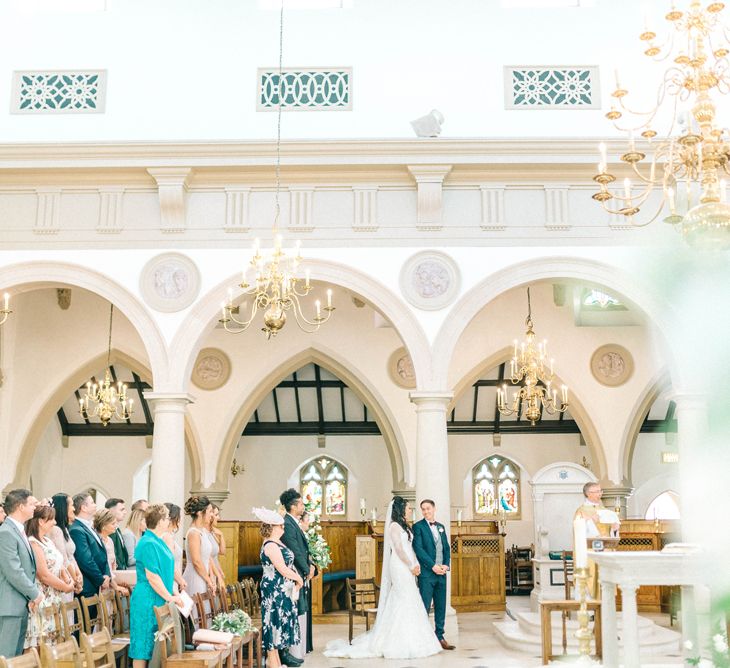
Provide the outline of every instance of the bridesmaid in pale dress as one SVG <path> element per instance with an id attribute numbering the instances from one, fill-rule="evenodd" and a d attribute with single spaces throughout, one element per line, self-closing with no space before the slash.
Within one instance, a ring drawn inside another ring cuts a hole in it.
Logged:
<path id="1" fill-rule="evenodd" d="M 78 567 L 75 557 L 76 546 L 70 536 L 68 528 L 75 520 L 75 515 L 72 498 L 64 493 L 58 493 L 52 497 L 52 504 L 55 510 L 55 516 L 56 524 L 49 533 L 49 537 L 64 557 L 64 566 L 74 582 L 74 591 L 62 594 L 62 599 L 65 603 L 73 600 L 74 595 L 81 592 L 83 585 L 83 577 Z"/>
<path id="2" fill-rule="evenodd" d="M 174 593 L 176 594 L 186 589 L 187 584 L 182 574 L 182 570 L 183 552 L 182 548 L 175 539 L 180 525 L 181 511 L 180 507 L 175 504 L 169 502 L 164 504 L 168 509 L 169 513 L 170 525 L 168 531 L 161 537 L 173 554 L 175 570 L 174 573 Z"/>
<path id="3" fill-rule="evenodd" d="M 48 643 L 55 644 L 59 637 L 60 629 L 56 629 L 53 618 L 43 619 L 42 612 L 46 607 L 62 604 L 61 594 L 74 593 L 74 582 L 64 567 L 64 556 L 47 535 L 55 525 L 55 509 L 49 505 L 38 505 L 32 518 L 26 522 L 25 529 L 36 564 L 36 580 L 43 597 L 38 610 L 30 613 L 28 628 L 26 635 L 25 648 L 37 647 L 42 636 Z"/>
<path id="4" fill-rule="evenodd" d="M 220 516 L 220 508 L 215 504 L 211 504 L 213 510 L 208 527 L 207 536 L 211 543 L 212 550 L 211 555 L 212 568 L 214 572 L 218 587 L 221 590 L 225 589 L 225 578 L 220 564 L 219 557 L 225 555 L 225 540 L 221 531 L 216 527 Z"/>
<path id="5" fill-rule="evenodd" d="M 187 593 L 192 596 L 198 593 L 203 593 L 209 590 L 217 593 L 217 583 L 215 573 L 212 568 L 212 562 L 211 558 L 212 548 L 211 540 L 207 537 L 212 507 L 209 499 L 205 496 L 192 496 L 185 504 L 185 513 L 192 518 L 192 524 L 186 535 L 185 544 L 187 563 L 182 576 L 187 584 Z"/>

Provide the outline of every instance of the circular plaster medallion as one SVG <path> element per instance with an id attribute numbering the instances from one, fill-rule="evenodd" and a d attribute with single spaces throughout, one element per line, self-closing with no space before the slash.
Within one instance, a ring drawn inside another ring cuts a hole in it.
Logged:
<path id="1" fill-rule="evenodd" d="M 416 386 L 416 378 L 412 360 L 406 349 L 403 346 L 394 352 L 390 357 L 388 363 L 388 371 L 391 378 L 396 385 L 408 389 L 414 389 Z"/>
<path id="2" fill-rule="evenodd" d="M 451 303 L 458 294 L 460 287 L 460 273 L 458 267 L 452 258 L 444 253 L 436 251 L 424 251 L 416 254 L 406 261 L 400 273 L 400 285 L 402 293 L 411 304 L 423 310 L 439 310 Z"/>
<path id="3" fill-rule="evenodd" d="M 223 386 L 229 378 L 231 371 L 231 365 L 230 360 L 226 354 L 221 350 L 216 348 L 205 348 L 200 351 L 194 366 L 192 377 L 193 383 L 199 388 L 205 390 L 215 390 Z"/>
<path id="4" fill-rule="evenodd" d="M 147 262 L 142 271 L 140 279 L 140 290 L 147 304 L 156 310 L 163 312 L 176 312 L 184 309 L 191 305 L 197 297 L 200 289 L 200 274 L 194 262 L 185 255 L 178 253 L 164 253 L 153 258 Z"/>
<path id="5" fill-rule="evenodd" d="M 633 358 L 628 350 L 618 344 L 607 344 L 597 349 L 592 355 L 590 365 L 593 376 L 603 385 L 614 387 L 624 384 L 633 374 L 634 366 Z"/>

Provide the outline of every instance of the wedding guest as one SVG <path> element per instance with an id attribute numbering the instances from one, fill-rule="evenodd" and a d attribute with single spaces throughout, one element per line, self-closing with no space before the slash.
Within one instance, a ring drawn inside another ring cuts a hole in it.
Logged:
<path id="1" fill-rule="evenodd" d="M 100 536 L 105 547 L 110 574 L 110 585 L 115 591 L 119 591 L 124 594 L 129 593 L 127 588 L 117 583 L 115 575 L 116 571 L 120 570 L 116 561 L 115 546 L 111 538 L 117 528 L 117 522 L 114 511 L 106 508 L 97 512 L 94 516 L 93 526 L 96 533 Z"/>
<path id="2" fill-rule="evenodd" d="M 306 653 L 310 653 L 313 651 L 312 630 L 313 623 L 312 618 L 313 593 L 311 585 L 310 587 L 306 587 L 307 605 L 306 626 Z M 309 511 L 305 510 L 300 519 L 300 526 L 306 537 L 311 523 L 312 517 Z M 316 565 L 314 576 L 316 576 L 318 571 Z"/>
<path id="3" fill-rule="evenodd" d="M 175 539 L 180 527 L 181 511 L 180 507 L 172 503 L 164 503 L 168 510 L 170 523 L 168 531 L 163 534 L 163 539 L 173 555 L 175 568 L 174 573 L 174 589 L 175 593 L 185 590 L 187 585 L 182 575 L 183 549 Z"/>
<path id="4" fill-rule="evenodd" d="M 53 505 L 38 505 L 32 518 L 25 523 L 25 531 L 32 549 L 36 567 L 36 583 L 44 597 L 37 610 L 41 611 L 47 607 L 61 604 L 63 595 L 73 595 L 74 583 L 64 565 L 64 557 L 49 536 L 50 532 L 56 526 L 55 511 Z M 44 620 L 35 612 L 30 612 L 24 648 L 38 647 L 41 635 L 46 636 L 46 640 L 52 644 L 57 640 L 60 629 L 56 629 L 53 619 L 49 619 L 44 630 Z"/>
<path id="5" fill-rule="evenodd" d="M 145 511 L 141 509 L 133 509 L 127 522 L 127 526 L 122 532 L 122 536 L 128 555 L 128 566 L 131 567 L 135 565 L 135 549 L 138 541 L 145 530 Z"/>
<path id="6" fill-rule="evenodd" d="M 124 500 L 119 498 L 109 498 L 105 504 L 105 508 L 111 510 L 114 514 L 118 526 L 110 537 L 113 543 L 116 561 L 118 570 L 126 570 L 129 566 L 129 555 L 122 535 L 121 528 L 126 513 L 126 509 Z"/>
<path id="7" fill-rule="evenodd" d="M 308 542 L 299 524 L 300 519 L 305 509 L 301 494 L 291 487 L 280 495 L 280 502 L 284 507 L 286 514 L 284 520 L 284 530 L 282 541 L 294 553 L 294 566 L 301 576 L 306 586 L 316 572 L 309 554 Z M 306 654 L 307 641 L 305 637 L 307 625 L 308 597 L 305 590 L 298 600 L 298 610 L 300 629 L 300 642 L 298 646 L 290 648 L 292 655 L 302 661 Z"/>
<path id="8" fill-rule="evenodd" d="M 7 516 L 0 529 L 0 655 L 10 659 L 22 653 L 28 622 L 28 612 L 34 612 L 44 598 L 36 582 L 36 568 L 24 526 L 25 522 L 33 517 L 38 502 L 28 489 L 16 489 L 9 492 L 5 498 L 4 505 Z"/>
<path id="9" fill-rule="evenodd" d="M 131 507 L 131 511 L 140 510 L 146 512 L 149 506 L 149 502 L 145 499 L 139 499 L 133 503 Z"/>
<path id="10" fill-rule="evenodd" d="M 296 667 L 302 665 L 303 661 L 292 656 L 287 649 L 300 644 L 300 632 L 296 599 L 304 580 L 294 566 L 294 554 L 282 541 L 284 530 L 284 518 L 274 511 L 264 508 L 254 508 L 252 512 L 261 523 L 260 532 L 264 540 L 260 552 L 263 574 L 260 582 L 262 627 L 261 631 L 262 649 L 267 653 L 266 665 L 270 668 L 275 668 L 283 665 Z"/>
<path id="11" fill-rule="evenodd" d="M 212 543 L 207 530 L 212 512 L 212 506 L 207 496 L 192 496 L 185 504 L 184 510 L 186 515 L 192 518 L 192 524 L 186 536 L 185 544 L 187 563 L 182 576 L 187 584 L 187 591 L 190 596 L 210 590 L 217 593 L 217 581 L 215 572 L 212 567 Z"/>
<path id="12" fill-rule="evenodd" d="M 55 510 L 55 524 L 49 532 L 49 537 L 64 557 L 64 567 L 74 581 L 74 593 L 62 593 L 62 600 L 69 603 L 73 598 L 73 594 L 81 591 L 83 584 L 83 579 L 74 555 L 76 547 L 69 533 L 69 527 L 75 519 L 72 498 L 64 493 L 58 493 L 52 497 L 52 504 Z"/>
<path id="13" fill-rule="evenodd" d="M 97 509 L 95 501 L 88 492 L 82 492 L 73 497 L 74 511 L 76 518 L 69 530 L 70 535 L 76 547 L 75 555 L 77 563 L 83 577 L 83 584 L 80 595 L 86 597 L 94 596 L 102 589 L 107 589 L 110 585 L 111 575 L 108 562 L 106 549 L 101 538 L 93 528 L 93 519 Z"/>
<path id="14" fill-rule="evenodd" d="M 225 540 L 221 532 L 217 527 L 218 520 L 220 515 L 220 508 L 215 504 L 211 503 L 212 510 L 208 527 L 208 538 L 211 542 L 211 556 L 212 568 L 214 572 L 218 588 L 221 590 L 225 588 L 225 577 L 221 568 L 219 558 L 219 554 L 225 554 Z"/>
<path id="15" fill-rule="evenodd" d="M 136 547 L 136 563 L 137 583 L 131 596 L 130 613 L 130 638 L 129 655 L 133 662 L 133 668 L 145 668 L 153 653 L 155 642 L 155 634 L 158 629 L 154 608 L 169 602 L 182 606 L 182 601 L 179 596 L 173 594 L 174 570 L 174 556 L 161 537 L 168 532 L 170 523 L 168 508 L 162 504 L 149 505 L 146 515 L 146 530 Z"/>

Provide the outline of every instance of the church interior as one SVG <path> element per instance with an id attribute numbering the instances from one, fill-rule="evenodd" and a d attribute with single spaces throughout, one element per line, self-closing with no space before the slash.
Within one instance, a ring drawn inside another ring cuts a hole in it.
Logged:
<path id="1" fill-rule="evenodd" d="M 228 550 L 221 562 L 227 581 L 260 577 L 260 537 L 252 506 L 276 507 L 284 489 L 299 489 L 331 550 L 331 564 L 313 580 L 314 651 L 307 667 L 343 665 L 320 655 L 325 642 L 348 632 L 349 578 L 379 578 L 386 508 L 394 494 L 410 501 L 417 521 L 419 500 L 431 498 L 451 537 L 447 632 L 458 648 L 409 666 L 539 666 L 563 658 L 588 666 L 730 665 L 727 649 L 730 591 L 728 364 L 730 211 L 724 190 L 730 167 L 730 47 L 723 4 L 682 0 L 255 0 L 7 0 L 0 5 L 0 110 L 0 397 L 0 489 L 29 488 L 39 498 L 91 490 L 99 507 L 110 497 L 177 503 L 199 494 L 219 505 Z M 601 583 L 594 599 L 581 592 L 573 519 L 588 483 L 602 486 L 603 504 L 620 518 L 620 540 L 593 547 Z M 105 376 L 123 394 L 104 417 L 101 393 Z M 580 607 L 594 603 L 586 633 Z M 369 665 L 404 666 L 403 661 L 378 660 Z"/>

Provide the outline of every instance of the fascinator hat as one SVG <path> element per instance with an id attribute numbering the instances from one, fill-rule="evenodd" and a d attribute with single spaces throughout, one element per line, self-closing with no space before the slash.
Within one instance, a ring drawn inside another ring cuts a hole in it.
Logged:
<path id="1" fill-rule="evenodd" d="M 274 525 L 284 525 L 284 518 L 277 512 L 264 507 L 257 508 L 253 507 L 252 510 L 253 515 L 260 521 L 265 524 Z"/>

